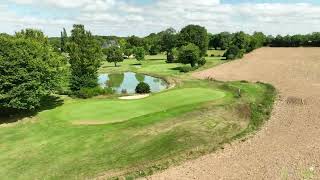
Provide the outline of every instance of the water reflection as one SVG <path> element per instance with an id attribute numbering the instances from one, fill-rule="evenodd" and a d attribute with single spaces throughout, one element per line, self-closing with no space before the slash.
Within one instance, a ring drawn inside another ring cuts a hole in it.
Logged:
<path id="1" fill-rule="evenodd" d="M 135 93 L 135 89 L 139 82 L 144 82 L 150 85 L 151 92 L 158 92 L 163 90 L 167 88 L 167 84 L 164 80 L 150 76 L 142 74 L 139 74 L 131 72 L 125 72 L 127 73 L 117 74 L 103 74 L 99 75 L 98 82 L 102 88 L 110 87 L 118 94 L 133 94 Z"/>

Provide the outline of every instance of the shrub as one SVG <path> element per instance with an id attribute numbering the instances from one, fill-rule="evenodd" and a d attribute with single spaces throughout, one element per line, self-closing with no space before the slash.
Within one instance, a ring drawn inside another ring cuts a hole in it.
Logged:
<path id="1" fill-rule="evenodd" d="M 185 64 L 189 64 L 193 67 L 197 64 L 200 58 L 200 52 L 199 47 L 194 44 L 189 43 L 188 45 L 184 46 L 181 47 L 179 52 L 178 59 L 179 62 Z"/>
<path id="2" fill-rule="evenodd" d="M 198 66 L 202 66 L 206 64 L 206 60 L 203 56 L 198 62 Z"/>
<path id="3" fill-rule="evenodd" d="M 242 58 L 243 56 L 243 51 L 241 50 L 236 46 L 231 46 L 225 53 L 223 56 L 226 57 L 227 60 L 233 60 L 238 58 Z"/>
<path id="4" fill-rule="evenodd" d="M 186 73 L 192 71 L 196 70 L 197 68 L 198 67 L 185 66 L 181 66 L 183 67 L 179 67 L 180 72 Z"/>
<path id="5" fill-rule="evenodd" d="M 113 92 L 114 91 L 110 88 L 108 88 L 104 89 L 100 87 L 96 87 L 94 88 L 83 88 L 78 91 L 76 95 L 78 96 L 76 97 L 83 98 L 91 98 L 95 96 L 102 95 L 112 94 Z"/>
<path id="6" fill-rule="evenodd" d="M 208 57 L 210 55 L 206 54 L 205 53 L 205 57 Z"/>
<path id="7" fill-rule="evenodd" d="M 117 67 L 117 63 L 119 62 L 123 62 L 124 58 L 123 57 L 123 53 L 121 49 L 122 48 L 120 48 L 116 46 L 114 46 L 110 47 L 110 48 L 106 50 L 105 54 L 107 57 L 107 61 L 110 63 L 114 63 L 115 67 Z"/>
<path id="8" fill-rule="evenodd" d="M 136 93 L 141 94 L 151 93 L 150 92 L 150 87 L 147 83 L 143 82 L 140 82 L 136 87 L 135 89 Z"/>
<path id="9" fill-rule="evenodd" d="M 215 55 L 213 54 L 211 54 L 211 57 L 215 57 Z"/>

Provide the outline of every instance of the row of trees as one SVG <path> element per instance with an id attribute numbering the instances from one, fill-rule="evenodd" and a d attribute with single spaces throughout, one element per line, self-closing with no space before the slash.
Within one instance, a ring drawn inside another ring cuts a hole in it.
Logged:
<path id="1" fill-rule="evenodd" d="M 241 58 L 244 54 L 252 51 L 253 50 L 261 47 L 267 45 L 268 41 L 268 37 L 261 32 L 255 32 L 251 35 L 245 33 L 241 31 L 240 32 L 234 33 L 232 34 L 227 32 L 223 32 L 215 35 L 209 34 L 209 48 L 216 49 L 227 50 L 225 54 L 223 55 L 228 59 L 232 59 Z"/>
<path id="2" fill-rule="evenodd" d="M 267 36 L 260 32 L 256 32 L 252 35 L 246 34 L 243 32 L 239 32 L 232 34 L 224 32 L 216 35 L 210 35 L 209 47 L 217 49 L 228 49 L 224 55 L 228 59 L 232 59 L 241 58 L 245 52 L 246 53 L 250 52 L 253 50 L 259 48 L 263 46 L 278 47 L 320 47 L 320 33 L 315 33 L 304 35 L 294 35 L 290 36 L 290 35 L 283 36 L 279 35 L 275 37 L 271 36 Z"/>
<path id="3" fill-rule="evenodd" d="M 142 55 L 145 53 L 153 55 L 157 54 L 161 52 L 165 52 L 167 56 L 167 63 L 179 62 L 187 64 L 191 64 L 192 67 L 196 66 L 201 57 L 205 56 L 208 48 L 208 39 L 207 30 L 203 27 L 195 25 L 189 25 L 184 28 L 178 33 L 172 27 L 166 30 L 158 33 L 157 34 L 153 33 L 148 36 L 144 38 L 133 36 L 119 40 L 119 43 L 115 46 L 110 47 L 106 52 L 107 60 L 110 62 L 114 62 L 116 67 L 117 62 L 122 62 L 121 54 L 125 54 L 126 56 L 135 55 L 136 59 L 141 60 Z M 198 53 L 195 55 L 191 55 L 196 59 L 187 60 L 191 58 L 177 58 L 183 53 L 178 53 L 178 51 L 186 52 L 185 49 L 193 50 L 193 53 Z"/>
<path id="4" fill-rule="evenodd" d="M 320 47 L 320 33 L 317 32 L 315 33 L 304 35 L 295 35 L 289 36 L 291 35 L 283 36 L 279 35 L 275 37 L 269 37 L 269 45 L 273 47 L 302 47 L 300 46 L 309 47 Z"/>

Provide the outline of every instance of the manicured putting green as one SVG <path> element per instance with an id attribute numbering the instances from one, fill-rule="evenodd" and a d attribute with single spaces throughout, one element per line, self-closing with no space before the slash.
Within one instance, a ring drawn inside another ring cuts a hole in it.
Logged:
<path id="1" fill-rule="evenodd" d="M 165 92 L 154 95 L 144 99 L 134 100 L 89 100 L 78 103 L 66 105 L 61 108 L 59 108 L 55 111 L 50 112 L 53 113 L 58 113 L 54 116 L 62 120 L 69 121 L 74 124 L 106 124 L 125 121 L 133 118 L 157 112 L 164 111 L 168 110 L 172 108 L 192 104 L 210 101 L 221 98 L 225 97 L 225 92 L 217 90 L 202 88 L 182 88 L 184 89 L 179 89 Z"/>

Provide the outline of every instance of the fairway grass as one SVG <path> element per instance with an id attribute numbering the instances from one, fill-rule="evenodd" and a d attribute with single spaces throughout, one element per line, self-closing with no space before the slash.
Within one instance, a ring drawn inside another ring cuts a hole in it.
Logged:
<path id="1" fill-rule="evenodd" d="M 272 86 L 260 83 L 234 82 L 222 82 L 194 79 L 187 74 L 180 73 L 175 69 L 181 64 L 167 64 L 162 60 L 163 54 L 141 62 L 141 66 L 137 66 L 135 60 L 125 60 L 120 67 L 112 67 L 107 63 L 99 70 L 106 73 L 132 71 L 151 74 L 170 79 L 174 79 L 175 87 L 142 99 L 130 100 L 120 100 L 117 96 L 101 97 L 83 100 L 64 97 L 63 104 L 53 109 L 45 110 L 30 118 L 8 125 L 0 125 L 0 178 L 5 180 L 46 179 L 60 180 L 101 178 L 102 179 L 115 179 L 119 178 L 133 179 L 139 177 L 146 176 L 193 158 L 212 152 L 222 147 L 226 143 L 255 131 L 269 118 L 276 92 Z M 208 58 L 209 64 L 203 68 L 224 63 L 216 58 Z M 242 93 L 239 97 L 239 88 Z"/>
<path id="2" fill-rule="evenodd" d="M 165 111 L 177 107 L 182 106 L 214 100 L 225 96 L 225 92 L 204 88 L 186 88 L 182 89 L 179 89 L 156 94 L 150 97 L 138 100 L 117 100 L 119 99 L 105 101 L 107 100 L 96 101 L 98 100 L 90 100 L 75 104 L 70 104 L 58 109 L 50 113 L 59 113 L 59 119 L 67 121 L 71 121 L 76 124 L 85 124 L 82 122 L 88 122 L 88 124 L 95 124 L 89 121 L 95 122 L 99 124 L 103 124 L 119 122 L 128 120 L 137 117 L 161 111 Z"/>
<path id="3" fill-rule="evenodd" d="M 125 72 L 130 71 L 138 73 L 145 73 L 154 75 L 167 76 L 180 76 L 185 74 L 180 72 L 179 67 L 183 66 L 187 66 L 179 63 L 166 63 L 166 56 L 162 54 L 158 54 L 160 55 L 151 56 L 149 55 L 144 58 L 146 59 L 142 61 L 138 61 L 135 59 L 128 59 L 124 60 L 124 62 L 119 63 L 118 67 L 114 67 L 113 63 L 104 62 L 104 63 L 100 69 L 99 73 L 114 73 Z M 213 67 L 223 63 L 228 62 L 222 57 L 206 57 L 207 63 L 202 67 L 198 70 L 201 70 Z M 211 51 L 207 51 L 211 54 L 219 55 L 220 56 L 224 51 L 217 50 Z"/>

